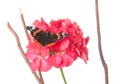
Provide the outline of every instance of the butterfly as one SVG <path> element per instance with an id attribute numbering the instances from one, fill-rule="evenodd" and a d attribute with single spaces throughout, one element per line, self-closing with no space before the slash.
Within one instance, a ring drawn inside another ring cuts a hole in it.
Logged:
<path id="1" fill-rule="evenodd" d="M 64 38 L 69 36 L 69 34 L 65 33 L 55 33 L 51 34 L 50 31 L 46 32 L 42 30 L 39 28 L 31 26 L 28 26 L 26 27 L 28 31 L 29 30 L 35 41 L 36 41 L 41 45 L 44 47 L 48 46 L 52 46 L 53 45 L 58 41 L 63 39 Z"/>

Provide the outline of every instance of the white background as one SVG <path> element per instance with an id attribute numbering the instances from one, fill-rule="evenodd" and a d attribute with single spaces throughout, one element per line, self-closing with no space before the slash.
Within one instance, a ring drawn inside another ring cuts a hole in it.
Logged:
<path id="1" fill-rule="evenodd" d="M 50 22 L 51 19 L 69 18 L 73 21 L 76 21 L 80 26 L 84 33 L 84 37 L 89 36 L 90 40 L 87 46 L 89 49 L 89 59 L 88 64 L 85 64 L 83 60 L 79 59 L 72 64 L 72 66 L 65 68 L 63 68 L 65 73 L 66 78 L 68 82 L 68 84 L 104 84 L 104 71 L 99 57 L 97 43 L 96 21 L 95 14 L 95 0 L 0 0 L 0 84 L 38 84 L 24 60 L 21 55 L 16 44 L 16 42 L 14 37 L 10 32 L 7 27 L 7 21 L 9 21 L 12 26 L 19 36 L 22 44 L 23 49 L 26 50 L 27 41 L 26 37 L 24 33 L 23 27 L 20 19 L 19 8 L 23 8 L 22 9 L 25 19 L 25 21 L 27 25 L 32 25 L 32 23 L 35 19 L 39 19 L 42 17 L 44 18 L 46 22 Z M 120 75 L 120 60 L 119 62 L 120 54 L 120 10 L 119 12 L 120 5 L 120 1 L 118 0 L 99 0 L 100 16 L 101 27 L 102 41 L 103 53 L 109 69 L 109 83 L 112 84 L 120 84 L 120 79 L 119 81 Z M 53 68 L 50 71 L 42 73 L 45 83 L 46 84 L 64 84 L 60 73 L 59 69 Z"/>

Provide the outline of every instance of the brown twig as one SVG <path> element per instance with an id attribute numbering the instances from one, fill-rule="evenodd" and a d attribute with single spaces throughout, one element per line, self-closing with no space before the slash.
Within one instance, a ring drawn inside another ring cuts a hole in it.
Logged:
<path id="1" fill-rule="evenodd" d="M 27 31 L 25 22 L 23 14 L 21 8 L 20 10 L 20 16 L 24 29 L 26 35 L 29 43 L 30 43 L 29 36 L 28 32 Z M 44 84 L 43 78 L 41 72 L 42 71 L 37 71 L 39 72 L 38 75 L 39 73 L 39 78 L 41 82 L 41 84 Z"/>
<path id="2" fill-rule="evenodd" d="M 25 33 L 29 43 L 30 43 L 29 36 L 28 32 L 27 31 L 25 21 L 23 16 L 22 9 L 19 9 L 20 13 L 20 17 L 22 22 Z"/>
<path id="3" fill-rule="evenodd" d="M 44 84 L 44 81 L 42 76 L 41 71 L 38 71 L 41 83 Z"/>
<path id="4" fill-rule="evenodd" d="M 13 34 L 16 40 L 17 43 L 17 45 L 24 59 L 25 59 L 25 61 L 28 65 L 31 70 L 30 63 L 29 60 L 26 58 L 25 54 L 22 48 L 19 38 L 17 34 L 13 29 L 9 23 L 9 22 L 7 24 L 8 29 L 11 31 L 12 34 Z M 39 79 L 38 75 L 36 73 L 33 72 L 34 77 L 37 79 L 38 82 L 41 80 Z M 39 84 L 42 84 L 42 83 L 39 83 Z M 32 71 L 32 70 L 31 71 Z"/>
<path id="5" fill-rule="evenodd" d="M 108 75 L 108 66 L 104 59 L 103 53 L 102 52 L 101 39 L 100 26 L 99 14 L 98 1 L 99 0 L 95 0 L 96 14 L 96 18 L 97 24 L 96 22 L 97 26 L 97 30 L 98 42 L 98 47 L 101 61 L 104 69 L 105 77 L 105 84 L 109 84 Z"/>

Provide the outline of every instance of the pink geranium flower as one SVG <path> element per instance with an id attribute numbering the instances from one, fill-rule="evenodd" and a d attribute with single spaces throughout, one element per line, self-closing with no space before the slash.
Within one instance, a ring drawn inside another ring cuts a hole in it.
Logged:
<path id="1" fill-rule="evenodd" d="M 26 55 L 28 59 L 31 63 L 31 67 L 33 71 L 33 72 L 37 70 L 43 71 L 47 71 L 53 66 L 57 68 L 67 67 L 69 66 L 79 57 L 85 61 L 86 64 L 88 60 L 88 48 L 86 46 L 89 40 L 89 37 L 83 38 L 83 33 L 82 31 L 76 22 L 72 22 L 68 19 L 65 19 L 53 20 L 48 24 L 47 24 L 42 17 L 40 21 L 36 20 L 33 23 L 34 26 L 38 28 L 39 28 L 45 32 L 50 32 L 50 34 L 65 33 L 69 34 L 67 35 L 69 36 L 65 37 L 62 39 L 55 42 L 54 45 L 48 46 L 44 46 L 39 45 L 39 43 L 34 40 L 34 37 L 32 37 L 30 41 L 31 41 L 29 45 L 27 46 L 27 50 Z"/>

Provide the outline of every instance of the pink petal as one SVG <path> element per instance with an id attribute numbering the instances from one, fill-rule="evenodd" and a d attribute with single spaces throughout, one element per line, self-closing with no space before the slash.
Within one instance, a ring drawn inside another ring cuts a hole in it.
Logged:
<path id="1" fill-rule="evenodd" d="M 34 26 L 40 28 L 40 26 L 41 26 L 39 21 L 37 20 L 36 19 L 33 23 Z"/>
<path id="2" fill-rule="evenodd" d="M 67 62 L 66 67 L 71 65 L 73 63 L 74 59 L 75 58 L 70 57 L 72 56 L 67 55 L 65 56 L 68 61 Z"/>
<path id="3" fill-rule="evenodd" d="M 43 47 L 41 46 L 39 50 L 40 54 L 41 57 L 45 57 L 49 55 L 49 48 Z"/>
<path id="4" fill-rule="evenodd" d="M 53 19 L 50 23 L 50 29 L 51 27 L 50 31 L 51 33 L 55 33 L 60 32 L 62 31 L 61 27 L 62 25 L 62 21 L 63 23 L 64 19 L 60 19 L 56 21 L 54 20 Z"/>
<path id="5" fill-rule="evenodd" d="M 66 54 L 62 55 L 61 54 L 62 59 L 62 63 L 60 67 L 59 65 L 59 68 L 70 66 L 73 62 L 74 60 L 75 59 L 70 56 Z"/>
<path id="6" fill-rule="evenodd" d="M 41 69 L 39 70 L 45 72 L 51 69 L 51 65 L 46 61 L 48 60 L 43 59 L 40 61 L 40 65 L 41 64 L 39 69 Z"/>
<path id="7" fill-rule="evenodd" d="M 38 55 L 34 53 L 27 52 L 26 55 L 27 59 L 29 60 L 33 60 L 39 57 L 38 56 Z"/>
<path id="8" fill-rule="evenodd" d="M 40 54 L 39 47 L 37 46 L 32 45 L 34 46 L 30 45 L 29 45 L 27 50 L 26 55 L 27 59 L 32 60 L 33 60 L 40 56 L 40 55 L 39 52 Z"/>
<path id="9" fill-rule="evenodd" d="M 62 22 L 62 26 L 66 28 L 70 28 L 69 27 L 71 23 L 70 19 L 67 18 L 67 20 L 66 18 L 64 22 Z"/>
<path id="10" fill-rule="evenodd" d="M 81 29 L 77 23 L 75 22 L 73 22 L 73 27 L 77 34 L 78 33 L 81 35 L 79 36 L 83 36 L 83 33 Z"/>
<path id="11" fill-rule="evenodd" d="M 56 27 L 52 27 L 50 30 L 51 35 L 52 34 L 58 32 L 58 29 Z"/>
<path id="12" fill-rule="evenodd" d="M 75 50 L 77 49 L 73 47 L 75 46 L 71 45 L 66 49 L 66 54 L 67 54 L 71 57 L 75 59 L 73 60 L 76 60 L 78 56 L 78 54 Z"/>
<path id="13" fill-rule="evenodd" d="M 26 47 L 29 49 L 38 49 L 40 47 L 36 42 L 33 42 L 29 43 L 30 44 Z"/>
<path id="14" fill-rule="evenodd" d="M 40 59 L 35 59 L 37 60 L 32 60 L 34 61 L 30 63 L 32 71 L 34 72 L 39 69 L 40 65 Z"/>
<path id="15" fill-rule="evenodd" d="M 29 37 L 30 43 L 34 42 L 34 39 L 32 35 L 29 35 Z"/>
<path id="16" fill-rule="evenodd" d="M 81 55 L 80 56 L 84 61 L 86 64 L 88 60 L 88 50 L 86 46 L 83 50 L 82 52 L 81 50 Z"/>
<path id="17" fill-rule="evenodd" d="M 76 52 L 67 52 L 67 54 L 75 60 L 76 60 L 78 56 Z"/>
<path id="18" fill-rule="evenodd" d="M 87 45 L 89 40 L 89 37 L 86 37 L 85 40 L 85 45 Z"/>
<path id="19" fill-rule="evenodd" d="M 34 26 L 39 28 L 43 30 L 44 31 L 48 31 L 50 29 L 49 25 L 45 22 L 43 18 L 42 17 L 40 21 L 36 20 L 33 22 L 33 24 Z"/>
<path id="20" fill-rule="evenodd" d="M 73 36 L 75 34 L 75 30 L 72 28 L 68 28 L 67 31 L 69 34 Z"/>
<path id="21" fill-rule="evenodd" d="M 78 23 L 74 21 L 72 24 L 74 28 L 76 31 L 80 29 L 78 24 L 76 24 Z"/>
<path id="22" fill-rule="evenodd" d="M 77 34 L 74 38 L 74 43 L 81 43 L 83 41 L 83 37 L 81 35 Z"/>
<path id="23" fill-rule="evenodd" d="M 66 38 L 62 40 L 57 42 L 52 48 L 54 51 L 63 51 L 68 48 L 69 44 L 69 39 Z"/>
<path id="24" fill-rule="evenodd" d="M 51 66 L 58 67 L 59 67 L 62 61 L 62 58 L 60 56 L 54 55 L 55 56 L 50 56 L 48 59 L 48 60 L 51 65 Z"/>
<path id="25" fill-rule="evenodd" d="M 28 59 L 32 60 L 33 59 L 37 57 L 37 56 L 40 57 L 44 58 L 49 55 L 49 48 L 40 46 L 36 43 L 34 42 L 30 43 L 27 47 L 28 48 L 27 51 L 26 55 Z"/>
<path id="26" fill-rule="evenodd" d="M 44 31 L 48 31 L 50 27 L 49 26 L 44 20 L 45 19 L 41 18 L 41 23 L 40 28 Z"/>

